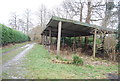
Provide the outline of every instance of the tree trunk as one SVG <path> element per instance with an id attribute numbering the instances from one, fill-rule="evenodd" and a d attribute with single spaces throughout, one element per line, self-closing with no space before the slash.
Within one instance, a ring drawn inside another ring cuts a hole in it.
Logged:
<path id="1" fill-rule="evenodd" d="M 88 9 L 87 12 L 86 23 L 90 23 L 91 15 L 92 10 L 91 3 L 92 2 L 88 2 L 88 7 L 87 5 Z M 85 39 L 85 46 L 87 50 L 88 40 L 88 36 L 86 36 Z"/>
<path id="2" fill-rule="evenodd" d="M 91 2 L 88 2 L 88 9 L 87 14 L 86 23 L 90 23 L 91 13 L 92 11 Z"/>
<path id="3" fill-rule="evenodd" d="M 84 6 L 83 3 L 79 3 L 81 4 L 80 13 L 80 22 L 82 22 L 82 18 L 83 6 Z M 80 37 L 80 46 L 82 46 L 82 37 Z"/>
<path id="4" fill-rule="evenodd" d="M 118 7 L 118 50 L 120 53 L 120 2 L 119 0 Z"/>
<path id="5" fill-rule="evenodd" d="M 81 4 L 80 13 L 80 22 L 82 22 L 82 15 L 83 9 L 83 5 L 84 4 L 80 3 Z"/>

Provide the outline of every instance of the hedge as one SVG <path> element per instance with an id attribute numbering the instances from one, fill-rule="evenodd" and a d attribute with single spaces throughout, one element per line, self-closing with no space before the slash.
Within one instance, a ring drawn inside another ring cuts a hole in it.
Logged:
<path id="1" fill-rule="evenodd" d="M 2 24 L 0 24 L 0 45 L 5 45 L 11 43 L 18 43 L 28 41 L 30 40 L 30 37 L 19 31 L 17 31 L 6 26 Z"/>

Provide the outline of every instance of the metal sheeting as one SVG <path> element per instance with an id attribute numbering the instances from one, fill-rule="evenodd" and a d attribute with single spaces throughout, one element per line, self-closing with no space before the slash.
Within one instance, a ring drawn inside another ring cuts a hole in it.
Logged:
<path id="1" fill-rule="evenodd" d="M 60 20 L 62 23 L 62 31 L 61 36 L 64 37 L 71 37 L 82 36 L 86 36 L 93 35 L 94 28 L 95 29 L 96 29 L 109 32 L 109 33 L 114 32 L 116 31 L 107 28 L 94 25 L 81 22 L 67 19 L 57 17 L 53 16 L 49 22 L 46 27 L 43 31 L 42 34 L 46 34 L 48 37 L 50 28 L 51 30 L 51 36 L 53 37 L 57 37 L 58 35 L 58 24 Z"/>

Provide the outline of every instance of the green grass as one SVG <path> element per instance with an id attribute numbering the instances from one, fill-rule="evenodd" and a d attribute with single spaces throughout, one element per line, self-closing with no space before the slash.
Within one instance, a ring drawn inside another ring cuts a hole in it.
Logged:
<path id="1" fill-rule="evenodd" d="M 29 43 L 30 42 L 26 42 L 22 43 L 16 44 L 11 47 L 12 46 L 5 47 L 7 48 L 2 48 L 2 50 L 0 50 L 1 51 L 3 52 L 1 53 L 8 52 L 9 53 L 1 55 L 0 56 L 1 56 L 0 60 L 2 60 L 2 64 L 3 64 L 15 57 L 16 55 L 25 49 L 26 48 L 19 48 L 12 51 L 9 50 L 15 49 L 13 48 L 21 47 Z M 11 52 L 9 52 L 7 51 L 9 51 Z M 0 62 L 0 64 L 1 64 L 1 63 Z"/>
<path id="2" fill-rule="evenodd" d="M 3 65 L 14 58 L 17 55 L 26 48 L 20 48 L 7 53 L 7 54 L 0 55 L 1 58 L 0 59 L 1 61 L 0 64 Z M 14 73 L 18 71 L 18 68 L 17 71 L 16 71 L 16 69 L 12 68 L 12 69 L 9 69 L 7 71 L 4 72 L 3 70 L 1 75 L 2 75 L 2 80 L 4 76 L 5 78 L 9 78 L 9 76 L 12 76 L 10 75 L 13 71 Z M 23 42 L 21 46 L 23 45 Z M 9 75 L 7 74 L 10 73 Z M 14 67 L 17 68 L 17 67 Z M 20 44 L 19 45 L 20 46 Z M 10 47 L 9 48 L 10 48 Z M 14 69 L 14 70 L 13 70 Z M 23 71 L 23 70 L 22 70 Z M 13 75 L 13 74 L 12 74 Z M 6 77 L 7 76 L 7 77 Z M 1 78 L 0 79 L 1 79 Z"/>
<path id="3" fill-rule="evenodd" d="M 6 54 L 2 55 L 2 64 L 6 63 L 7 62 L 13 58 L 18 54 L 26 48 L 20 48 L 18 49 L 17 49 L 13 51 Z"/>
<path id="4" fill-rule="evenodd" d="M 25 43 L 20 43 L 16 44 L 11 47 L 12 46 L 8 47 L 10 46 L 3 48 L 5 47 L 0 48 L 0 52 L 2 52 L 3 53 L 11 50 L 18 47 L 21 47 L 29 43 L 30 42 L 23 42 Z"/>
<path id="5" fill-rule="evenodd" d="M 117 65 L 113 65 L 113 64 L 108 67 L 109 66 L 102 65 L 98 65 L 92 66 L 94 65 L 88 65 L 78 66 L 71 64 L 61 64 L 53 63 L 51 60 L 56 57 L 54 56 L 56 55 L 50 54 L 41 46 L 37 44 L 33 47 L 33 48 L 26 56 L 24 61 L 26 69 L 27 69 L 29 73 L 27 74 L 29 75 L 25 75 L 25 78 L 42 79 L 101 79 L 106 78 L 106 74 L 112 72 L 116 72 L 118 71 L 118 67 Z"/>

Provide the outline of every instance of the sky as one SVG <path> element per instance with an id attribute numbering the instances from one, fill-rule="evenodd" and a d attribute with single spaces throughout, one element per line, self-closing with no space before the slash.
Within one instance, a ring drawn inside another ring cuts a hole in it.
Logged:
<path id="1" fill-rule="evenodd" d="M 7 25 L 8 25 L 8 21 L 10 18 L 10 16 L 12 12 L 16 12 L 16 14 L 21 15 L 25 10 L 26 9 L 28 8 L 31 9 L 32 12 L 36 12 L 39 8 L 41 5 L 42 4 L 44 4 L 47 8 L 51 9 L 49 8 L 53 8 L 59 6 L 62 2 L 64 0 L 1 0 L 0 3 L 1 3 L 0 6 L 0 23 Z"/>
<path id="2" fill-rule="evenodd" d="M 1 0 L 0 3 L 1 1 L 0 8 L 0 23 L 4 24 L 8 26 L 9 22 L 8 24 L 8 21 L 10 18 L 12 12 L 16 12 L 16 14 L 21 15 L 22 15 L 27 8 L 31 9 L 31 10 L 33 14 L 33 16 L 35 17 L 35 13 L 39 8 L 41 5 L 42 4 L 44 4 L 48 9 L 52 9 L 59 6 L 62 2 L 64 0 Z M 36 20 L 32 20 L 35 22 L 33 23 L 34 25 L 37 24 L 36 22 L 35 24 Z M 118 0 L 113 0 L 116 1 L 120 1 Z M 36 19 L 34 18 L 32 18 L 34 19 Z"/>

